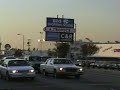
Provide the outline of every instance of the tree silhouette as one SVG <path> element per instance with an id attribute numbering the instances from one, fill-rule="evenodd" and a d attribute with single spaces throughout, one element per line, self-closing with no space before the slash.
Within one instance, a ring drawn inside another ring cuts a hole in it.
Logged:
<path id="1" fill-rule="evenodd" d="M 54 48 L 55 53 L 56 51 L 57 56 L 61 58 L 65 58 L 67 54 L 69 51 L 70 46 L 69 43 L 57 43 L 55 44 L 56 48 Z"/>
<path id="2" fill-rule="evenodd" d="M 18 49 L 15 51 L 15 55 L 13 56 L 17 57 L 21 57 L 22 55 L 22 50 Z"/>
<path id="3" fill-rule="evenodd" d="M 85 44 L 81 46 L 81 48 L 82 56 L 85 57 L 95 54 L 98 50 L 99 52 L 99 47 L 98 47 L 94 44 Z"/>

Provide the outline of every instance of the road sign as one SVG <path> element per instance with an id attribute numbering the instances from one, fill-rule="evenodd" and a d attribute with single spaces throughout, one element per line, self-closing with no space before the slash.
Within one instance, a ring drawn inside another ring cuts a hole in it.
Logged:
<path id="1" fill-rule="evenodd" d="M 47 22 L 45 23 L 47 23 L 47 27 L 56 27 L 69 28 L 74 28 L 74 19 L 70 19 L 62 18 L 47 18 Z"/>
<path id="2" fill-rule="evenodd" d="M 49 32 L 60 32 L 71 33 L 75 33 L 75 29 L 73 28 L 64 28 L 52 27 L 46 27 L 45 26 L 44 31 Z"/>

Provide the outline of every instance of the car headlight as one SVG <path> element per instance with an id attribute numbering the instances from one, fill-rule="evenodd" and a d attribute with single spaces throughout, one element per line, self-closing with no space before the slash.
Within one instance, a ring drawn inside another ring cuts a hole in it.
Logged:
<path id="1" fill-rule="evenodd" d="M 58 69 L 62 71 L 64 69 L 62 68 Z"/>
<path id="2" fill-rule="evenodd" d="M 65 72 L 64 68 L 59 68 L 58 71 L 61 72 Z"/>
<path id="3" fill-rule="evenodd" d="M 19 71 L 15 70 L 12 70 L 12 73 L 17 73 Z"/>
<path id="4" fill-rule="evenodd" d="M 83 71 L 83 68 L 80 68 L 79 71 Z"/>
<path id="5" fill-rule="evenodd" d="M 33 73 L 35 71 L 33 70 L 29 70 L 29 72 Z"/>
<path id="6" fill-rule="evenodd" d="M 80 62 L 79 65 L 82 65 Z"/>

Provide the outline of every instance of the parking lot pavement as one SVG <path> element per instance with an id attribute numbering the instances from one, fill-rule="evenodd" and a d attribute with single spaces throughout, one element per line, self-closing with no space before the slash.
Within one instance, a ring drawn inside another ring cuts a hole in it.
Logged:
<path id="1" fill-rule="evenodd" d="M 8 81 L 1 79 L 0 80 L 0 88 L 1 90 L 6 88 L 7 89 L 11 89 L 12 87 L 12 90 L 28 90 L 26 89 L 31 90 L 51 90 L 49 89 L 56 90 L 120 90 L 120 78 L 115 76 L 114 77 L 110 75 L 107 75 L 106 72 L 98 71 L 97 70 L 91 71 L 91 69 L 88 70 L 87 69 L 83 76 L 82 74 L 81 79 L 74 79 L 74 77 L 70 77 L 66 78 L 63 77 L 59 78 L 55 78 L 51 75 L 47 76 L 47 77 L 40 74 L 37 74 L 36 79 L 33 81 L 28 80 L 24 79 L 21 80 L 21 79 L 16 80 Z"/>
<path id="2" fill-rule="evenodd" d="M 99 69 L 95 68 L 93 69 L 89 68 L 91 69 L 85 69 L 92 72 L 94 72 L 94 71 L 99 73 L 100 72 L 101 73 L 113 75 L 118 75 L 119 77 L 120 73 L 120 70 L 116 70 L 104 69 Z"/>

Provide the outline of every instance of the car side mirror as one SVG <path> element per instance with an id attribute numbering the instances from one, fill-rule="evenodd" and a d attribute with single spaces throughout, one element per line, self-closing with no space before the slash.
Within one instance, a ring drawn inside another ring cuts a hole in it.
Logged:
<path id="1" fill-rule="evenodd" d="M 7 64 L 4 64 L 5 67 L 7 67 Z"/>
<path id="2" fill-rule="evenodd" d="M 50 65 L 53 65 L 53 63 L 50 63 Z"/>
<path id="3" fill-rule="evenodd" d="M 3 62 L 2 64 L 1 62 L 1 66 L 4 66 Z"/>

